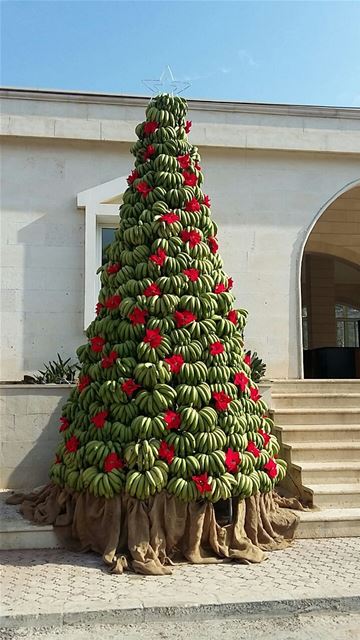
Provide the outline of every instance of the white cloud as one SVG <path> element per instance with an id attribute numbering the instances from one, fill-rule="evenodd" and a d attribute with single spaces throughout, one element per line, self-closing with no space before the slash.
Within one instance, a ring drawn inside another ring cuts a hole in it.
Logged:
<path id="1" fill-rule="evenodd" d="M 247 50 L 243 49 L 239 49 L 237 53 L 240 60 L 250 66 L 254 67 L 258 67 L 259 63 L 255 61 L 251 54 Z"/>

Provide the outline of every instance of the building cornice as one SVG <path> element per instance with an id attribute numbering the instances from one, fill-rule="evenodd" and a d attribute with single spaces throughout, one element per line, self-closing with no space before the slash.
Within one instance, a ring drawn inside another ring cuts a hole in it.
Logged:
<path id="1" fill-rule="evenodd" d="M 321 153 L 360 154 L 360 109 L 349 108 L 317 107 L 294 105 L 274 105 L 198 100 L 189 100 L 190 117 L 193 121 L 192 142 L 201 147 Z M 69 140 L 132 144 L 136 140 L 135 127 L 143 117 L 148 98 L 141 96 L 131 96 L 58 91 L 40 91 L 8 88 L 0 91 L 2 101 L 0 134 L 6 137 Z"/>
<path id="2" fill-rule="evenodd" d="M 189 99 L 188 102 L 191 110 L 197 110 L 213 112 L 236 113 L 245 113 L 302 117 L 360 119 L 360 107 L 345 107 L 305 105 L 261 103 L 225 101 L 202 99 Z M 87 104 L 98 104 L 131 107 L 145 107 L 150 99 L 146 96 L 121 94 L 55 90 L 41 90 L 22 88 L 2 87 L 0 91 L 0 98 L 7 99 L 25 100 Z"/>

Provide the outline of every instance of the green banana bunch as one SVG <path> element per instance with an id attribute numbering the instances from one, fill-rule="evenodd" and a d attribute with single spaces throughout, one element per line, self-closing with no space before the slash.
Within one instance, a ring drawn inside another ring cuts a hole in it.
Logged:
<path id="1" fill-rule="evenodd" d="M 235 494 L 244 498 L 250 497 L 254 492 L 254 484 L 255 486 L 255 493 L 257 489 L 258 491 L 257 486 L 261 486 L 261 482 L 259 482 L 256 485 L 253 480 L 253 474 L 247 475 L 243 472 L 239 472 L 234 476 L 235 482 L 236 480 Z"/>
<path id="2" fill-rule="evenodd" d="M 183 477 L 187 479 L 191 479 L 193 475 L 197 474 L 200 470 L 200 465 L 198 459 L 193 455 L 189 455 L 185 457 L 181 457 L 175 456 L 169 467 L 169 471 L 171 475 L 178 478 Z"/>
<path id="3" fill-rule="evenodd" d="M 219 449 L 224 449 L 226 444 L 226 436 L 220 427 L 216 427 L 214 431 L 210 432 L 203 432 L 195 434 L 196 446 L 196 450 L 202 453 L 208 453 L 213 452 Z"/>
<path id="4" fill-rule="evenodd" d="M 158 416 L 152 418 L 148 416 L 143 416 L 138 416 L 132 421 L 130 429 L 132 434 L 132 439 L 131 437 L 129 441 L 135 438 L 142 440 L 154 438 L 162 438 L 166 432 L 163 420 Z"/>
<path id="5" fill-rule="evenodd" d="M 196 448 L 196 443 L 195 438 L 192 433 L 185 431 L 178 432 L 174 431 L 169 433 L 165 438 L 166 442 L 170 445 L 174 445 L 175 455 L 183 458 L 194 453 Z"/>
<path id="6" fill-rule="evenodd" d="M 134 469 L 130 470 L 127 475 L 125 489 L 130 496 L 141 500 L 145 500 L 156 493 L 161 491 L 166 486 L 168 479 L 168 467 L 166 463 L 160 460 L 157 460 L 151 469 L 148 469 L 144 471 L 138 471 Z"/>
<path id="7" fill-rule="evenodd" d="M 180 500 L 186 502 L 193 501 L 200 497 L 200 495 L 193 480 L 187 480 L 183 478 L 178 478 L 174 477 L 170 479 L 167 488 L 168 492 L 176 496 Z"/>
<path id="8" fill-rule="evenodd" d="M 180 371 L 177 375 L 178 381 L 181 383 L 186 383 L 192 385 L 200 385 L 200 383 L 205 383 L 207 379 L 207 368 L 203 361 L 198 361 L 194 363 L 192 362 L 185 362 L 182 366 Z M 189 347 L 194 345 L 190 344 Z M 179 352 L 179 349 L 176 351 Z"/>

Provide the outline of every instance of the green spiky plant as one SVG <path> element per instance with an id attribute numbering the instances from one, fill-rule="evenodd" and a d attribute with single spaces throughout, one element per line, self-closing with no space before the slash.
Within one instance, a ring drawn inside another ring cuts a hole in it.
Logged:
<path id="1" fill-rule="evenodd" d="M 57 354 L 58 360 L 49 361 L 48 364 L 44 364 L 44 370 L 39 370 L 38 374 L 34 376 L 34 379 L 37 384 L 70 384 L 74 382 L 77 373 L 80 367 L 75 363 L 71 364 L 71 357 L 63 361 L 59 353 Z"/>
<path id="2" fill-rule="evenodd" d="M 246 498 L 258 492 L 268 493 L 285 474 L 286 462 L 275 458 L 280 446 L 271 431 L 273 426 L 245 356 L 242 336 L 247 314 L 245 310 L 233 308 L 232 280 L 224 272 L 216 238 L 217 228 L 211 217 L 209 197 L 202 192 L 203 177 L 198 149 L 187 141 L 191 122 L 186 121 L 187 103 L 183 98 L 162 94 L 152 99 L 146 110 L 146 120 L 136 127 L 137 141 L 132 147 L 135 163 L 120 210 L 120 225 L 107 252 L 108 262 L 100 268 L 101 284 L 96 317 L 87 330 L 88 342 L 76 351 L 82 366 L 78 385 L 63 408 L 60 430 L 63 436 L 50 472 L 54 483 L 108 499 L 123 492 L 142 501 L 164 490 L 184 501 L 204 499 L 214 502 L 236 496 Z"/>

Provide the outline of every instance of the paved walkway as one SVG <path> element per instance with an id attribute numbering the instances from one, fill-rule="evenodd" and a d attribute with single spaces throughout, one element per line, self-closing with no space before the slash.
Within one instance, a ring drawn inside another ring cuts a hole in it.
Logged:
<path id="1" fill-rule="evenodd" d="M 249 613 L 268 613 L 317 609 L 360 610 L 360 538 L 299 540 L 289 549 L 270 553 L 267 561 L 258 565 L 225 564 L 219 565 L 182 565 L 175 568 L 172 576 L 147 577 L 126 573 L 121 576 L 110 575 L 96 554 L 75 554 L 60 550 L 33 550 L 0 552 L 3 591 L 0 626 L 57 626 L 82 620 L 108 623 L 120 618 L 124 624 L 158 619 L 163 615 L 170 615 L 176 618 L 190 619 Z"/>

